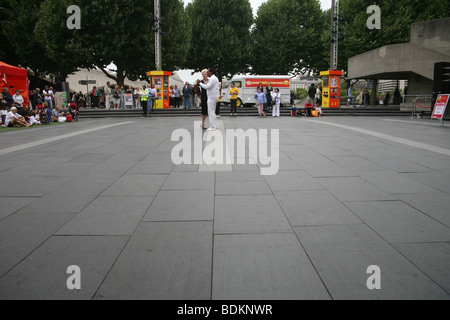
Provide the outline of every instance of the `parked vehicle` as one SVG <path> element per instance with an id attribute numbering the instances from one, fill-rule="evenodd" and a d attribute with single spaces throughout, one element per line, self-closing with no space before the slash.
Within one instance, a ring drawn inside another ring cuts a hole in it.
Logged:
<path id="1" fill-rule="evenodd" d="M 291 76 L 288 75 L 282 76 L 254 75 L 249 76 L 239 75 L 234 77 L 228 82 L 223 84 L 222 89 L 222 93 L 223 97 L 221 101 L 223 103 L 229 103 L 230 99 L 229 90 L 233 81 L 239 90 L 237 106 L 242 107 L 245 105 L 255 105 L 255 97 L 259 83 L 262 83 L 265 89 L 270 81 L 273 89 L 277 88 L 280 90 L 281 98 L 281 105 L 290 105 L 290 80 Z"/>

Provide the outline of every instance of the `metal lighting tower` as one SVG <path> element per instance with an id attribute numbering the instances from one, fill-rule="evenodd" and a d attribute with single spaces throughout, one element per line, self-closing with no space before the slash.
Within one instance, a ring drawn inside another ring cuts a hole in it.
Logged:
<path id="1" fill-rule="evenodd" d="M 155 19 L 154 27 L 153 31 L 155 32 L 155 61 L 156 71 L 162 71 L 162 60 L 161 39 L 161 19 L 160 0 L 155 0 L 154 5 L 154 21 Z"/>
<path id="2" fill-rule="evenodd" d="M 330 70 L 337 70 L 338 64 L 338 50 L 339 34 L 338 36 L 339 30 L 339 1 L 337 0 L 332 0 L 331 15 L 331 45 Z"/>

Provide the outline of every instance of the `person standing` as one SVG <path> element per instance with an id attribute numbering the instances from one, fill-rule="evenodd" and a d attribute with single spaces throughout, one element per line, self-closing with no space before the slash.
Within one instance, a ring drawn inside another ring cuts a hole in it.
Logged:
<path id="1" fill-rule="evenodd" d="M 120 109 L 125 109 L 125 98 L 124 100 L 125 91 L 123 86 L 121 86 L 120 89 Z"/>
<path id="2" fill-rule="evenodd" d="M 93 108 L 98 109 L 99 105 L 99 91 L 96 86 L 93 87 L 92 96 L 92 106 Z M 50 104 L 49 105 L 50 107 Z"/>
<path id="3" fill-rule="evenodd" d="M 308 95 L 310 99 L 310 103 L 311 101 L 313 105 L 315 104 L 315 100 L 316 90 L 314 83 L 312 83 L 308 91 Z"/>
<path id="4" fill-rule="evenodd" d="M 188 82 L 186 82 L 185 85 L 182 90 L 183 98 L 183 108 L 186 109 L 190 109 L 191 105 L 191 92 L 192 90 Z"/>
<path id="5" fill-rule="evenodd" d="M 151 84 L 149 91 L 150 110 L 153 112 L 156 108 L 156 101 L 158 97 L 157 96 L 157 89 L 156 89 L 154 84 Z"/>
<path id="6" fill-rule="evenodd" d="M 52 100 L 53 94 L 54 93 L 50 90 L 49 86 L 46 85 L 45 88 L 42 93 L 43 93 L 44 98 L 44 102 L 46 102 L 52 110 L 53 108 Z"/>
<path id="7" fill-rule="evenodd" d="M 352 96 L 352 87 L 351 85 L 348 89 L 348 96 L 347 105 L 350 105 L 351 104 Z"/>
<path id="8" fill-rule="evenodd" d="M 133 103 L 130 107 L 132 110 L 135 106 L 134 107 L 134 102 L 133 95 L 134 91 L 131 86 L 128 86 L 127 91 L 126 89 L 126 94 L 129 95 L 131 95 L 131 99 Z M 125 108 L 127 108 L 126 98 L 125 101 Z"/>
<path id="9" fill-rule="evenodd" d="M 170 108 L 173 108 L 174 107 L 174 103 L 175 93 L 174 87 L 172 84 L 169 89 L 169 104 Z"/>
<path id="10" fill-rule="evenodd" d="M 110 110 L 111 104 L 112 92 L 110 86 L 110 82 L 107 82 L 107 83 L 104 90 L 105 96 L 105 106 L 106 110 Z"/>
<path id="11" fill-rule="evenodd" d="M 133 95 L 135 107 L 137 109 L 139 109 L 141 105 L 140 96 L 140 87 L 137 87 L 134 91 L 134 95 Z"/>
<path id="12" fill-rule="evenodd" d="M 18 109 L 19 110 L 24 107 L 23 106 L 24 100 L 21 94 L 20 95 L 20 90 L 16 89 L 18 90 L 15 90 L 15 94 L 13 96 L 13 100 L 15 105 Z"/>
<path id="13" fill-rule="evenodd" d="M 217 102 L 219 98 L 220 87 L 218 78 L 215 75 L 215 71 L 210 67 L 207 74 L 209 78 L 208 84 L 201 83 L 200 85 L 202 88 L 207 90 L 208 102 L 208 113 L 210 125 L 209 131 L 213 131 L 218 129 L 218 125 L 217 118 L 215 112 Z"/>
<path id="14" fill-rule="evenodd" d="M 322 105 L 322 89 L 320 84 L 317 88 L 316 93 L 316 97 L 315 95 L 316 101 L 316 105 Z"/>
<path id="15" fill-rule="evenodd" d="M 118 86 L 116 85 L 112 91 L 112 96 L 113 100 L 114 110 L 118 110 L 119 109 L 120 99 L 120 91 Z"/>
<path id="16" fill-rule="evenodd" d="M 255 96 L 255 98 L 257 101 L 258 110 L 259 114 L 259 118 L 263 117 L 262 116 L 266 117 L 266 115 L 264 111 L 264 104 L 267 102 L 266 97 L 261 88 L 258 88 L 258 92 Z"/>
<path id="17" fill-rule="evenodd" d="M 281 96 L 280 92 L 278 88 L 276 88 L 273 97 L 275 104 L 273 107 L 273 111 L 272 113 L 273 117 L 280 117 L 280 110 L 281 100 Z"/>
<path id="18" fill-rule="evenodd" d="M 38 111 L 42 109 L 43 109 L 43 104 L 44 100 L 39 88 L 36 88 L 36 89 L 33 95 L 33 104 Z"/>
<path id="19" fill-rule="evenodd" d="M 268 82 L 266 89 L 266 98 L 267 102 L 266 106 L 266 110 L 270 110 L 272 107 L 272 99 L 273 91 L 274 91 L 273 87 L 272 87 L 270 82 Z"/>
<path id="20" fill-rule="evenodd" d="M 364 107 L 367 107 L 368 106 L 370 101 L 370 97 L 369 90 L 366 88 L 363 95 L 364 105 Z"/>
<path id="21" fill-rule="evenodd" d="M 203 129 L 207 129 L 205 125 L 205 122 L 208 115 L 208 99 L 207 90 L 206 90 L 202 88 L 201 87 L 199 82 L 199 85 L 201 89 L 201 99 L 202 119 L 202 127 Z M 208 71 L 209 70 L 206 69 L 202 70 L 202 78 L 203 78 L 200 82 L 204 84 L 208 84 Z"/>
<path id="22" fill-rule="evenodd" d="M 237 88 L 236 87 L 234 82 L 232 82 L 231 85 L 231 87 L 229 91 L 230 98 L 231 112 L 231 116 L 236 116 L 237 114 L 237 103 L 238 99 L 239 89 Z"/>
<path id="23" fill-rule="evenodd" d="M 6 127 L 6 118 L 8 107 L 7 101 L 4 98 L 2 93 L 0 93 L 0 107 L 1 125 L 2 127 Z"/>
<path id="24" fill-rule="evenodd" d="M 148 110 L 148 101 L 150 92 L 148 88 L 144 85 L 140 93 L 141 99 L 141 104 L 143 111 L 143 115 L 146 116 L 147 116 Z"/>
<path id="25" fill-rule="evenodd" d="M 257 93 L 258 93 L 261 88 L 261 92 L 265 92 L 264 91 L 263 83 L 261 81 L 256 89 Z"/>
<path id="26" fill-rule="evenodd" d="M 219 84 L 219 96 L 218 101 L 216 105 L 216 110 L 215 112 L 217 117 L 219 118 L 220 116 L 221 98 L 222 100 L 223 96 L 221 92 L 222 85 L 220 81 Z"/>
<path id="27" fill-rule="evenodd" d="M 180 108 L 180 104 L 181 92 L 177 85 L 176 84 L 174 89 L 175 93 L 175 104 L 174 102 L 175 108 Z"/>
<path id="28" fill-rule="evenodd" d="M 9 92 L 7 87 L 5 87 L 2 89 L 2 93 L 3 97 L 7 104 L 8 108 L 11 108 L 13 105 L 14 101 L 12 97 Z M 36 89 L 37 91 L 39 90 L 37 89 Z"/>

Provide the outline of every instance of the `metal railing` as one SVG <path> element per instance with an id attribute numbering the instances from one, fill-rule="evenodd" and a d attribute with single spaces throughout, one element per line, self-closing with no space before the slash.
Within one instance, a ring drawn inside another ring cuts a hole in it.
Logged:
<path id="1" fill-rule="evenodd" d="M 405 101 L 406 101 L 410 100 L 407 98 L 411 98 L 411 119 L 417 118 L 421 117 L 423 113 L 421 112 L 432 112 L 432 110 L 433 106 L 431 105 L 433 96 L 431 95 L 409 95 L 405 96 Z M 421 111 L 420 113 L 417 111 Z"/>

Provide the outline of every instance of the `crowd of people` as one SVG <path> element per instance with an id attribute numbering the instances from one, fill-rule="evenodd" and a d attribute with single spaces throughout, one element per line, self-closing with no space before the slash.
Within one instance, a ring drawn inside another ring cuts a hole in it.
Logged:
<path id="1" fill-rule="evenodd" d="M 15 94 L 11 96 L 7 87 L 3 88 L 0 94 L 0 110 L 1 120 L 0 125 L 3 127 L 28 127 L 38 125 L 45 125 L 54 122 L 70 122 L 77 118 L 78 110 L 78 106 L 70 106 L 66 112 L 61 112 L 61 106 L 56 104 L 53 88 L 46 86 L 43 91 L 37 88 L 30 93 L 29 104 L 23 97 L 20 90 L 15 90 Z"/>

